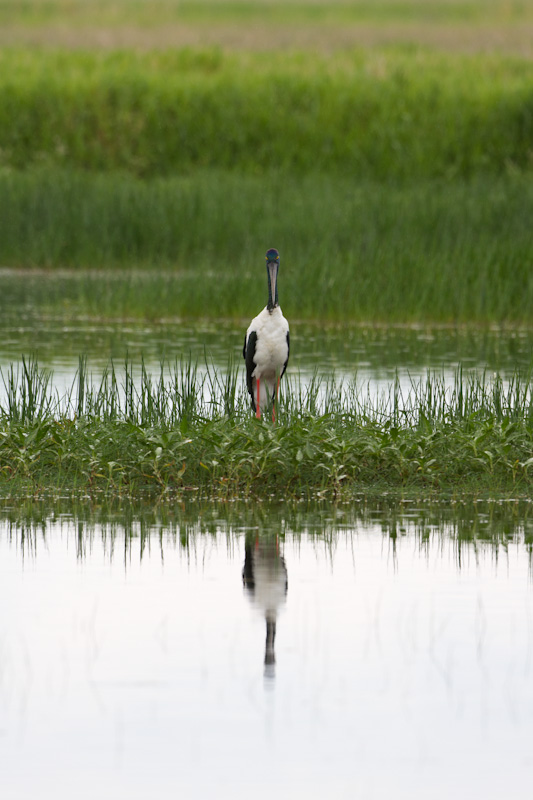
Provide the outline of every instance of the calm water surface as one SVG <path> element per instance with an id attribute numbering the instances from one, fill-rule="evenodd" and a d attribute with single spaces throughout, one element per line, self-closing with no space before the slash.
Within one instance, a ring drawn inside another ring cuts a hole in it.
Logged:
<path id="1" fill-rule="evenodd" d="M 463 329 L 351 327 L 325 329 L 294 321 L 291 325 L 291 356 L 287 374 L 292 378 L 307 383 L 316 371 L 321 375 L 335 374 L 340 381 L 356 379 L 364 394 L 377 397 L 389 391 L 397 378 L 402 392 L 406 394 L 431 371 L 453 386 L 458 367 L 466 374 L 500 373 L 504 379 L 518 370 L 527 374 L 532 368 L 533 330 L 473 330 Z M 242 363 L 242 349 L 246 323 L 171 322 L 154 324 L 128 322 L 97 324 L 93 321 L 54 319 L 14 319 L 8 315 L 0 321 L 0 368 L 5 377 L 11 365 L 21 367 L 23 357 L 36 357 L 40 366 L 52 371 L 52 384 L 62 396 L 69 392 L 75 381 L 81 353 L 88 357 L 88 370 L 96 383 L 112 360 L 120 375 L 126 360 L 133 364 L 133 381 L 139 381 L 143 361 L 147 371 L 159 377 L 161 361 L 168 366 L 191 359 L 199 363 L 199 375 L 205 373 L 207 363 L 221 373 L 226 372 L 230 358 L 239 367 Z M 0 402 L 5 401 L 5 385 L 0 380 Z M 244 382 L 244 364 L 241 371 Z"/>
<path id="2" fill-rule="evenodd" d="M 530 798 L 533 769 L 533 604 L 532 559 L 533 526 L 529 505 L 495 504 L 429 508 L 422 505 L 355 504 L 352 508 L 248 507 L 119 507 L 111 509 L 69 504 L 12 506 L 4 501 L 0 515 L 0 788 L 5 800 L 101 796 L 117 798 L 295 797 Z"/>
<path id="3" fill-rule="evenodd" d="M 53 384 L 62 396 L 72 387 L 81 354 L 87 355 L 89 370 L 96 382 L 112 359 L 119 369 L 126 359 L 133 363 L 133 378 L 138 381 L 142 359 L 149 372 L 159 374 L 161 361 L 170 364 L 191 358 L 199 362 L 201 374 L 206 361 L 222 373 L 228 368 L 228 359 L 242 365 L 242 346 L 248 320 L 237 323 L 203 321 L 144 323 L 127 320 L 112 322 L 92 319 L 74 312 L 92 283 L 98 280 L 98 273 L 31 272 L 27 274 L 0 268 L 0 368 L 5 375 L 11 364 L 20 366 L 22 357 L 35 356 L 40 364 L 53 372 Z M 387 392 L 398 375 L 401 391 L 408 393 L 413 383 L 425 378 L 430 369 L 452 384 L 458 366 L 466 372 L 499 372 L 504 378 L 518 370 L 528 373 L 533 363 L 533 330 L 473 329 L 458 328 L 351 326 L 327 327 L 300 322 L 291 318 L 291 354 L 288 373 L 307 382 L 316 370 L 322 375 L 334 373 L 341 380 L 357 377 L 358 384 L 374 396 Z M 5 399 L 5 387 L 0 379 L 0 403 Z"/>

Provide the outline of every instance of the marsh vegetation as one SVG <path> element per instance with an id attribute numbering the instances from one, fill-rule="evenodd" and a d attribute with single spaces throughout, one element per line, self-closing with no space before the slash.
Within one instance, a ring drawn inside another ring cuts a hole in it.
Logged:
<path id="1" fill-rule="evenodd" d="M 0 53 L 0 263 L 24 276 L 17 288 L 12 280 L 0 299 L 0 310 L 7 316 L 35 301 L 40 312 L 31 319 L 178 320 L 193 327 L 199 318 L 240 322 L 265 303 L 261 256 L 273 243 L 284 254 L 279 295 L 288 319 L 316 324 L 356 322 L 529 325 L 533 296 L 532 190 L 533 66 L 529 52 L 513 46 L 533 20 L 532 4 L 451 2 L 308 3 L 214 2 L 10 3 L 0 2 L 0 19 L 13 37 Z M 171 370 L 144 371 L 139 385 L 110 367 L 100 381 L 88 383 L 83 352 L 74 389 L 62 402 L 26 350 L 26 360 L 4 375 L 7 402 L 2 413 L 3 481 L 93 486 L 132 493 L 143 487 L 204 487 L 206 492 L 249 495 L 290 488 L 294 495 L 374 484 L 443 486 L 529 487 L 530 383 L 527 363 L 510 379 L 460 376 L 451 391 L 435 374 L 401 398 L 394 381 L 382 406 L 364 404 L 364 387 L 353 382 L 340 388 L 333 377 L 287 386 L 281 424 L 275 430 L 248 420 L 235 366 L 200 377 L 187 353 Z M 307 33 L 309 45 L 286 48 L 281 30 Z M 198 33 L 203 45 L 167 46 L 178 26 L 186 38 Z M 339 34 L 344 30 L 373 42 L 354 46 Z M 61 20 L 68 19 L 70 41 L 61 43 Z M 45 283 L 45 270 L 66 278 Z M 245 33 L 236 44 L 231 29 Z M 266 44 L 276 55 L 265 59 Z"/>
<path id="2" fill-rule="evenodd" d="M 344 385 L 317 377 L 305 386 L 287 377 L 277 425 L 252 419 L 244 385 L 231 365 L 222 379 L 214 369 L 200 376 L 194 363 L 162 365 L 157 378 L 142 369 L 140 383 L 136 385 L 131 364 L 118 371 L 111 365 L 96 385 L 88 379 L 86 365 L 82 359 L 75 384 L 67 395 L 60 397 L 49 384 L 50 375 L 34 362 L 24 362 L 20 371 L 13 368 L 3 377 L 7 402 L 0 410 L 0 455 L 3 465 L 1 477 L 3 491 L 29 489 L 35 493 L 51 487 L 69 490 L 134 496 L 138 492 L 186 495 L 192 492 L 207 498 L 265 498 L 281 491 L 285 497 L 347 497 L 360 491 L 445 491 L 460 496 L 465 492 L 530 492 L 533 461 L 533 414 L 531 381 L 517 374 L 505 383 L 498 377 L 464 377 L 458 371 L 453 388 L 430 374 L 405 394 L 396 382 L 390 391 L 372 399 L 356 381 Z"/>
<path id="3" fill-rule="evenodd" d="M 285 241 L 280 290 L 282 305 L 289 317 L 309 320 L 403 322 L 412 321 L 529 323 L 533 297 L 533 281 L 531 277 L 533 192 L 528 175 L 478 176 L 468 181 L 426 180 L 401 186 L 324 174 L 297 177 L 275 173 L 267 177 L 205 170 L 190 176 L 144 181 L 127 175 L 74 173 L 63 169 L 0 174 L 0 199 L 5 212 L 0 220 L 2 263 L 22 267 L 99 269 L 101 273 L 73 283 L 63 291 L 73 313 L 114 318 L 222 317 L 241 320 L 264 301 L 265 284 L 257 241 Z M 61 309 L 62 300 L 49 283 L 43 301 L 50 311 Z M 122 269 L 120 279 L 111 268 Z"/>

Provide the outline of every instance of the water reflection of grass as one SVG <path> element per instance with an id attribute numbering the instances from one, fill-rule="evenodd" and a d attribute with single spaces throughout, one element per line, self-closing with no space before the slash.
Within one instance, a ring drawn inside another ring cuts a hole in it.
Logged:
<path id="1" fill-rule="evenodd" d="M 446 542 L 454 545 L 457 567 L 461 568 L 464 556 L 470 551 L 479 554 L 490 547 L 496 557 L 514 545 L 526 545 L 531 560 L 533 553 L 533 521 L 530 501 L 470 500 L 437 502 L 422 498 L 404 501 L 386 495 L 373 497 L 354 495 L 349 502 L 333 504 L 327 501 L 290 502 L 206 502 L 194 497 L 183 503 L 155 503 L 151 500 L 105 497 L 46 497 L 28 496 L 0 503 L 0 519 L 10 539 L 17 543 L 24 555 L 38 554 L 41 544 L 47 545 L 49 529 L 75 530 L 77 538 L 77 556 L 84 559 L 92 550 L 95 541 L 102 540 L 108 558 L 141 558 L 155 546 L 163 558 L 167 548 L 181 548 L 188 553 L 194 553 L 221 537 L 226 537 L 228 548 L 239 546 L 247 532 L 263 538 L 274 536 L 282 542 L 304 536 L 316 541 L 320 554 L 334 553 L 337 544 L 346 536 L 360 535 L 379 526 L 383 536 L 390 541 L 392 555 L 403 539 L 415 540 L 421 549 L 429 552 L 434 546 L 447 555 Z"/>
<path id="2" fill-rule="evenodd" d="M 180 316 L 247 317 L 264 302 L 266 282 L 263 266 L 263 250 L 274 242 L 283 256 L 279 298 L 288 317 L 345 320 L 529 321 L 533 298 L 533 284 L 530 278 L 533 190 L 527 176 L 479 176 L 469 181 L 426 180 L 405 186 L 326 175 L 293 176 L 274 173 L 270 177 L 203 171 L 193 176 L 144 181 L 132 177 L 38 170 L 25 174 L 0 172 L 0 248 L 2 265 L 110 269 L 61 281 L 39 281 L 33 301 L 42 311 L 101 317 L 166 318 Z M 0 308 L 12 308 L 14 300 L 6 290 L 0 300 Z M 31 300 L 31 283 L 22 282 L 25 305 Z M 112 267 L 128 267 L 118 274 Z"/>
<path id="3" fill-rule="evenodd" d="M 221 378 L 214 370 L 200 378 L 193 363 L 178 365 L 167 374 L 163 365 L 158 379 L 144 372 L 139 386 L 134 384 L 130 365 L 120 374 L 111 367 L 98 385 L 91 385 L 82 359 L 76 385 L 66 398 L 58 398 L 50 388 L 47 377 L 34 363 L 26 363 L 22 371 L 4 375 L 7 392 L 6 407 L 1 411 L 0 450 L 2 492 L 37 492 L 49 488 L 131 496 L 139 492 L 217 497 L 348 497 L 365 490 L 447 491 L 459 496 L 466 492 L 494 491 L 523 494 L 531 492 L 533 457 L 532 382 L 517 375 L 505 387 L 501 380 L 457 376 L 455 387 L 447 389 L 437 377 L 429 376 L 404 397 L 397 386 L 379 400 L 370 400 L 355 383 L 340 388 L 334 381 L 302 387 L 287 381 L 277 427 L 255 420 L 250 414 L 246 393 L 232 367 Z"/>

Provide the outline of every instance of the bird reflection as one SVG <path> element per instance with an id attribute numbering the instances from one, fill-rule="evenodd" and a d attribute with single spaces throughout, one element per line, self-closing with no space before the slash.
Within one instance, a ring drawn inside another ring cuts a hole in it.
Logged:
<path id="1" fill-rule="evenodd" d="M 288 586 L 287 571 L 285 561 L 280 552 L 278 537 L 264 537 L 247 535 L 245 542 L 245 560 L 242 574 L 243 583 L 253 603 L 264 616 L 266 622 L 265 665 L 265 677 L 274 677 L 275 669 L 275 646 L 276 625 L 278 609 L 285 603 Z"/>

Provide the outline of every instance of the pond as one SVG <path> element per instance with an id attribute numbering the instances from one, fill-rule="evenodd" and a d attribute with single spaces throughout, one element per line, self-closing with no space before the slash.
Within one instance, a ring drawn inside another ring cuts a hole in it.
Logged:
<path id="1" fill-rule="evenodd" d="M 2 798 L 90 798 L 103 791 L 112 798 L 177 797 L 376 797 L 424 798 L 530 796 L 533 724 L 533 520 L 529 504 L 480 503 L 468 505 L 370 504 L 361 499 L 350 506 L 145 506 L 26 502 L 22 507 L 3 502 L 0 512 L 0 726 Z"/>

